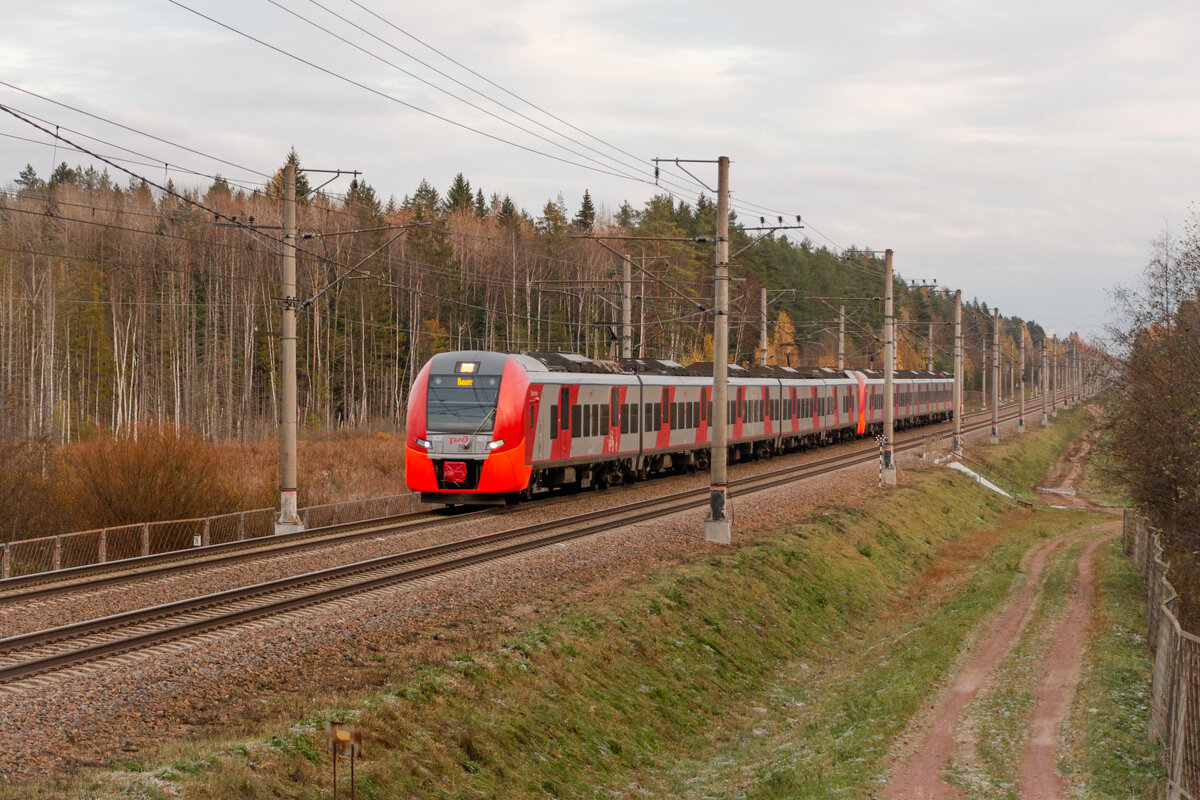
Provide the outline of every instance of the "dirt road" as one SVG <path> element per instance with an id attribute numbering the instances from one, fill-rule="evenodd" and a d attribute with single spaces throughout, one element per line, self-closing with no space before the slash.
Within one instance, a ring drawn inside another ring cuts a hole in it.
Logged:
<path id="1" fill-rule="evenodd" d="M 1039 544 L 1026 555 L 1026 580 L 1012 595 L 1002 612 L 976 638 L 976 643 L 935 708 L 913 754 L 896 769 L 883 795 L 894 800 L 956 800 L 967 796 L 962 788 L 945 781 L 943 770 L 957 755 L 969 760 L 971 755 L 962 751 L 974 748 L 974 732 L 962 730 L 968 706 L 982 691 L 1005 658 L 1029 631 L 1030 621 L 1041 599 L 1047 568 L 1056 552 L 1083 539 L 1087 541 L 1075 561 L 1076 578 L 1064 614 L 1054 623 L 1050 635 L 1051 646 L 1042 664 L 1019 770 L 1020 796 L 1025 800 L 1069 800 L 1067 783 L 1056 771 L 1059 732 L 1080 678 L 1085 635 L 1091 612 L 1093 589 L 1093 558 L 1097 549 L 1120 531 L 1120 523 L 1115 520 Z M 1085 507 L 1090 504 L 1073 490 L 1091 444 L 1090 436 L 1085 434 L 1066 451 L 1044 482 L 1072 506 Z"/>

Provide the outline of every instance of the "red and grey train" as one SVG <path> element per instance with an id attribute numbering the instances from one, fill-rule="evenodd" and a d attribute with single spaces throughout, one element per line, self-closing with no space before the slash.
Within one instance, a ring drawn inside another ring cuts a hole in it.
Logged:
<path id="1" fill-rule="evenodd" d="M 409 395 L 406 440 L 406 482 L 425 502 L 446 504 L 511 502 L 552 488 L 602 486 L 707 466 L 711 444 L 712 394 L 711 364 L 683 367 L 669 360 L 637 359 L 602 363 L 569 353 L 504 354 L 480 351 L 459 351 L 435 355 L 418 373 Z M 730 461 L 744 460 L 876 433 L 881 429 L 884 413 L 882 372 L 758 366 L 749 370 L 730 368 L 727 415 Z M 894 380 L 896 425 L 903 428 L 951 418 L 953 377 L 941 372 L 898 371 Z"/>

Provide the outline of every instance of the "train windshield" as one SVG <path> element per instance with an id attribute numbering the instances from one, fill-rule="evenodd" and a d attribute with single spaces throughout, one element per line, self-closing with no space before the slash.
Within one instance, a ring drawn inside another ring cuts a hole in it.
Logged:
<path id="1" fill-rule="evenodd" d="M 493 429 L 501 376 L 474 375 L 469 377 L 458 375 L 435 375 L 430 377 L 427 394 L 426 425 L 428 433 L 472 433 L 490 434 Z"/>

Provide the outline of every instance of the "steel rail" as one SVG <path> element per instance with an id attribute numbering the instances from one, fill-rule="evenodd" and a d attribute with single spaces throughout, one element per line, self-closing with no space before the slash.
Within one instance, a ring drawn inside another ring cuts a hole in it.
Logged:
<path id="1" fill-rule="evenodd" d="M 618 517 L 622 526 L 703 506 L 706 490 L 694 489 L 621 506 L 424 548 L 181 601 L 77 623 L 0 640 L 0 652 L 12 652 L 207 609 L 227 604 L 388 568 L 535 535 L 544 531 L 567 527 L 566 531 L 375 577 L 212 617 L 172 626 L 0 668 L 0 684 L 118 653 L 286 612 L 295 609 L 500 558 L 612 529 L 610 517 Z M 739 479 L 733 484 L 751 493 L 876 459 L 878 455 L 867 448 L 761 475 Z M 925 436 L 915 436 L 898 443 L 899 449 L 914 449 Z"/>
<path id="2" fill-rule="evenodd" d="M 381 533 L 390 533 L 400 527 L 424 527 L 420 522 L 435 525 L 477 515 L 511 513 L 515 508 L 487 508 L 476 511 L 460 512 L 451 517 L 429 519 L 433 511 L 421 511 L 325 526 L 276 537 L 262 537 L 92 564 L 0 580 L 0 606 L 104 587 L 134 579 L 148 579 L 199 569 L 231 565 L 254 559 L 273 557 L 325 546 L 347 543 Z M 28 586 L 41 587 L 33 590 L 17 591 Z"/>

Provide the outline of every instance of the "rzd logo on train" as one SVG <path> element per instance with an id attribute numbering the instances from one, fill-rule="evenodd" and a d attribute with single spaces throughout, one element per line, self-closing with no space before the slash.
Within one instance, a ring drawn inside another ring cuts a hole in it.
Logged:
<path id="1" fill-rule="evenodd" d="M 448 438 L 451 445 L 458 444 L 463 444 L 461 445 L 469 444 L 470 440 L 470 436 L 453 436 Z"/>

